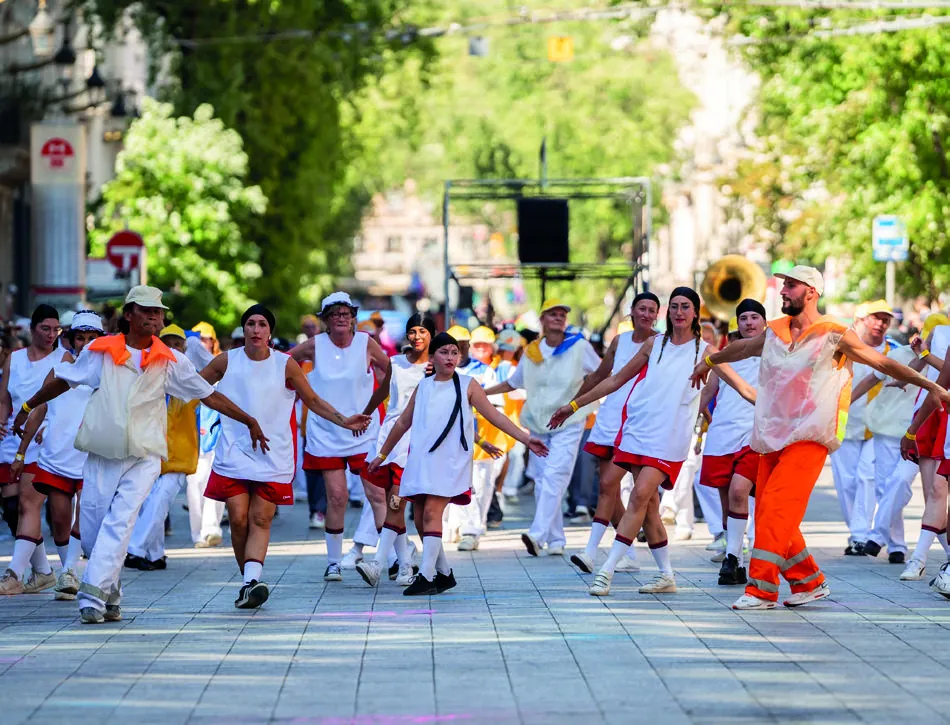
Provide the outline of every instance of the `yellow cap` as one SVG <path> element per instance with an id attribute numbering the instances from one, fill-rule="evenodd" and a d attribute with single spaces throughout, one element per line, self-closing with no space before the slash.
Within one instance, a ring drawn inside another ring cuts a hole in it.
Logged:
<path id="1" fill-rule="evenodd" d="M 553 309 L 562 308 L 569 312 L 571 311 L 571 307 L 558 298 L 550 298 L 545 300 L 541 307 L 540 314 L 543 314 Z"/>
<path id="2" fill-rule="evenodd" d="M 855 314 L 855 319 L 861 319 L 876 314 L 885 314 L 893 316 L 893 311 L 890 305 L 885 300 L 882 299 L 864 303 L 857 307 Z"/>
<path id="3" fill-rule="evenodd" d="M 629 320 L 624 319 L 619 323 L 617 332 L 620 334 L 633 331 L 634 327 L 633 323 Z"/>
<path id="4" fill-rule="evenodd" d="M 199 333 L 201 337 L 205 337 L 217 340 L 215 330 L 210 323 L 203 321 L 194 326 L 191 331 Z"/>
<path id="5" fill-rule="evenodd" d="M 935 327 L 945 325 L 950 325 L 950 318 L 941 313 L 932 313 L 925 319 L 921 332 L 921 337 L 925 340 L 927 339 Z"/>
<path id="6" fill-rule="evenodd" d="M 183 329 L 177 325 L 173 324 L 165 327 L 159 332 L 159 338 L 167 336 L 175 336 L 186 340 L 186 335 Z"/>
<path id="7" fill-rule="evenodd" d="M 447 330 L 447 334 L 448 334 L 458 341 L 467 341 L 471 340 L 471 335 L 468 329 L 459 325 L 454 325 Z"/>
<path id="8" fill-rule="evenodd" d="M 730 332 L 734 332 L 738 330 L 738 321 L 736 316 L 734 316 L 729 319 L 728 330 Z"/>
<path id="9" fill-rule="evenodd" d="M 481 343 L 494 344 L 495 342 L 496 336 L 493 330 L 485 326 L 478 326 L 471 334 L 471 344 Z"/>

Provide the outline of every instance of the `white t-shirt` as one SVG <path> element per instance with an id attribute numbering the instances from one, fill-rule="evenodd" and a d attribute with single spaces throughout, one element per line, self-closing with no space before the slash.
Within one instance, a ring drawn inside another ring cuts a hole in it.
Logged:
<path id="1" fill-rule="evenodd" d="M 704 455 L 719 456 L 736 453 L 750 443 L 754 419 L 755 406 L 747 401 L 734 389 L 724 381 L 720 380 L 715 406 L 705 440 Z M 729 364 L 737 374 L 753 387 L 758 387 L 760 358 L 755 356 Z"/>
<path id="2" fill-rule="evenodd" d="M 866 395 L 852 402 L 848 411 L 848 419 L 845 431 L 845 440 L 862 440 L 866 438 L 865 415 L 865 410 L 868 403 Z M 853 380 L 856 384 L 874 371 L 872 367 L 859 363 L 853 363 Z M 890 346 L 885 342 L 873 349 L 886 355 L 885 349 Z"/>
<path id="3" fill-rule="evenodd" d="M 911 422 L 914 414 L 914 403 L 919 389 L 912 385 L 907 385 L 903 388 L 887 385 L 890 381 L 889 377 L 873 369 L 872 374 L 879 380 L 884 381 L 885 385 L 874 398 L 866 403 L 865 412 L 865 423 L 872 434 L 899 438 L 903 436 Z M 913 361 L 916 356 L 909 346 L 902 346 L 891 349 L 887 356 L 905 365 Z M 861 380 L 855 379 L 854 383 L 859 384 Z"/>
<path id="4" fill-rule="evenodd" d="M 585 375 L 595 371 L 599 367 L 601 360 L 590 344 L 588 340 L 582 340 L 575 344 L 582 345 L 584 349 L 583 362 L 583 370 Z M 523 378 L 523 366 L 519 365 L 507 380 L 507 381 L 512 388 L 520 389 L 524 387 Z M 539 341 L 540 351 L 543 359 L 550 358 L 555 349 L 548 345 L 542 337 Z"/>

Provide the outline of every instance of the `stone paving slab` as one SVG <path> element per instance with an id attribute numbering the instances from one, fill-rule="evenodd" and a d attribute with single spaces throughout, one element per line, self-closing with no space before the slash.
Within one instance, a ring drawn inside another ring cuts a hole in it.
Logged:
<path id="1" fill-rule="evenodd" d="M 640 595 L 635 589 L 652 576 L 653 566 L 645 547 L 640 552 L 642 573 L 616 575 L 611 597 L 599 599 L 586 595 L 587 580 L 562 558 L 528 558 L 518 540 L 531 514 L 530 502 L 508 512 L 504 529 L 489 534 L 475 554 L 448 552 L 459 582 L 458 588 L 440 597 L 408 599 L 388 580 L 373 591 L 352 571 L 342 584 L 325 585 L 322 533 L 308 530 L 305 505 L 282 509 L 264 574 L 273 587 L 271 600 L 258 612 L 233 609 L 239 578 L 229 549 L 197 550 L 188 547 L 186 514 L 175 503 L 167 571 L 126 574 L 123 622 L 87 628 L 79 624 L 75 603 L 55 602 L 50 593 L 0 599 L 0 690 L 4 694 L 1 725 L 120 724 L 201 725 L 275 723 L 326 725 L 399 725 L 413 723 L 525 724 L 604 723 L 621 725 L 645 718 L 649 725 L 793 722 L 842 723 L 946 722 L 950 711 L 950 690 L 942 686 L 950 673 L 950 603 L 930 592 L 925 582 L 898 582 L 900 568 L 878 559 L 841 556 L 846 534 L 827 469 L 813 499 L 803 530 L 832 587 L 832 598 L 808 608 L 739 614 L 728 608 L 739 592 L 716 584 L 718 565 L 708 562 L 706 528 L 699 523 L 694 540 L 673 544 L 679 589 L 676 594 Z M 918 487 L 907 511 L 907 540 L 916 541 L 922 505 Z M 587 527 L 569 528 L 569 549 L 584 545 Z M 11 542 L 0 542 L 0 566 L 10 558 Z M 934 573 L 944 558 L 935 548 L 928 567 Z M 358 511 L 349 514 L 347 535 L 355 527 Z"/>

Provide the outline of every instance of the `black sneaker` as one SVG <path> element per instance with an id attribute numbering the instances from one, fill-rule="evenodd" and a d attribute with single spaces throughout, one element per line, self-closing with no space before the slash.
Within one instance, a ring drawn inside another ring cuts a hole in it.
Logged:
<path id="1" fill-rule="evenodd" d="M 148 562 L 151 570 L 163 570 L 167 569 L 167 560 L 165 556 L 160 559 Z"/>
<path id="2" fill-rule="evenodd" d="M 902 552 L 890 552 L 888 555 L 888 562 L 891 564 L 905 564 L 905 554 Z"/>
<path id="3" fill-rule="evenodd" d="M 864 552 L 865 554 L 876 558 L 881 551 L 882 547 L 873 541 L 869 540 L 870 541 L 865 542 L 863 546 Z"/>
<path id="4" fill-rule="evenodd" d="M 269 588 L 267 584 L 253 579 L 251 582 L 243 585 L 241 589 L 238 597 L 235 601 L 235 607 L 243 609 L 252 609 L 260 607 L 269 597 Z"/>
<path id="5" fill-rule="evenodd" d="M 409 586 L 403 592 L 403 596 L 415 596 L 434 595 L 440 593 L 434 581 L 430 581 L 421 574 L 417 574 L 412 580 Z"/>
<path id="6" fill-rule="evenodd" d="M 844 556 L 866 556 L 865 548 L 865 544 L 862 542 L 854 542 L 847 547 L 844 551 Z"/>
<path id="7" fill-rule="evenodd" d="M 646 543 L 647 541 L 647 537 L 646 533 L 642 528 L 638 533 L 636 538 L 639 543 Z"/>
<path id="8" fill-rule="evenodd" d="M 457 582 L 454 576 L 454 571 L 450 570 L 450 572 L 446 575 L 437 572 L 434 581 L 435 586 L 437 589 L 438 593 L 442 593 L 451 589 L 457 586 Z"/>
<path id="9" fill-rule="evenodd" d="M 731 554 L 727 554 L 723 562 L 719 573 L 718 584 L 726 586 L 743 585 L 747 583 L 747 576 L 745 567 L 740 567 L 736 556 Z"/>
<path id="10" fill-rule="evenodd" d="M 146 571 L 150 569 L 149 562 L 145 559 L 141 557 L 129 554 L 127 554 L 123 565 L 128 568 Z"/>

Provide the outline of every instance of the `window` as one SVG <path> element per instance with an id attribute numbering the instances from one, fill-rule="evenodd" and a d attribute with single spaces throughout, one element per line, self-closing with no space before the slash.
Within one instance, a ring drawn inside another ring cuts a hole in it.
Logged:
<path id="1" fill-rule="evenodd" d="M 386 251 L 391 253 L 400 252 L 402 251 L 402 238 L 399 236 L 388 236 L 386 246 Z"/>

